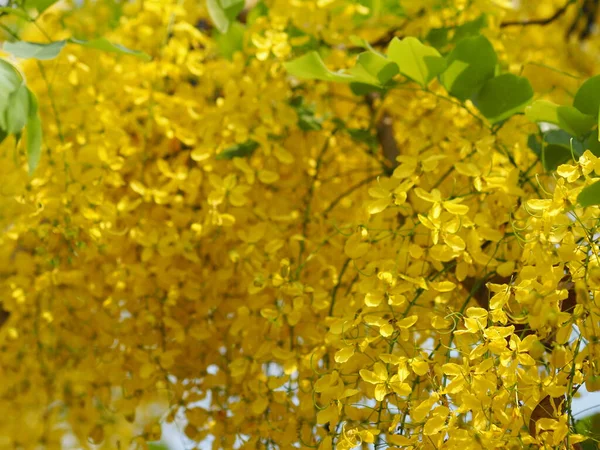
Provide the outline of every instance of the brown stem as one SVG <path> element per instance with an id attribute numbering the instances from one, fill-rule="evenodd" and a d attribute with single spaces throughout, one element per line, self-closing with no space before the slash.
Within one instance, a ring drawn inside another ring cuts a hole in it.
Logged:
<path id="1" fill-rule="evenodd" d="M 379 94 L 375 93 L 366 95 L 366 101 L 371 114 L 371 127 L 376 120 L 375 127 L 378 141 L 381 147 L 382 153 L 385 159 L 389 163 L 386 172 L 393 170 L 398 164 L 396 158 L 399 154 L 398 146 L 394 134 L 393 121 L 392 117 L 388 112 L 384 110 L 380 117 L 376 117 L 379 115 L 374 105 L 376 99 L 380 98 Z"/>
<path id="2" fill-rule="evenodd" d="M 600 0 L 584 0 L 583 4 L 573 22 L 569 28 L 566 34 L 567 39 L 575 32 L 580 25 L 580 23 L 583 23 L 583 27 L 579 33 L 579 39 L 582 40 L 586 39 L 591 33 L 593 29 L 600 4 Z"/>
<path id="3" fill-rule="evenodd" d="M 498 284 L 506 284 L 510 283 L 511 278 L 495 275 L 484 283 L 482 283 L 477 289 L 476 285 L 479 280 L 473 277 L 468 277 L 461 283 L 468 292 L 472 292 L 472 297 L 477 303 L 479 307 L 489 310 L 489 300 L 491 293 L 487 286 L 487 282 Z M 568 289 L 568 297 L 562 300 L 559 307 L 562 312 L 572 312 L 577 303 L 576 297 L 575 286 L 571 279 L 571 274 L 566 274 L 558 285 L 558 289 Z M 530 328 L 528 323 L 513 323 L 512 321 L 507 324 L 515 327 L 514 333 L 522 338 L 536 332 Z M 553 346 L 554 334 L 551 334 L 540 340 L 547 351 L 551 353 Z"/>
<path id="4" fill-rule="evenodd" d="M 377 123 L 377 137 L 382 149 L 383 154 L 387 161 L 389 161 L 393 167 L 398 165 L 396 158 L 399 154 L 399 150 L 397 144 L 394 134 L 393 123 L 392 117 L 385 111 L 384 111 L 381 118 Z"/>

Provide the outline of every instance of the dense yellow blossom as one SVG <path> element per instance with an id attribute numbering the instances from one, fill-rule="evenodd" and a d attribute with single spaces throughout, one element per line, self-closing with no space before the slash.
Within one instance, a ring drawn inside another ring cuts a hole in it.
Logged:
<path id="1" fill-rule="evenodd" d="M 600 158 L 590 150 L 548 172 L 528 145 L 528 137 L 539 129 L 522 114 L 491 126 L 470 102 L 451 98 L 437 80 L 424 88 L 397 75 L 398 84 L 384 97 L 353 95 L 347 85 L 299 79 L 288 74 L 283 64 L 319 44 L 329 68 L 353 67 L 357 43 L 382 41 L 381 51 L 394 35 L 425 37 L 434 29 L 449 28 L 448 46 L 457 27 L 485 15 L 487 23 L 481 30 L 493 44 L 503 71 L 529 77 L 537 97 L 568 105 L 581 82 L 599 70 L 598 40 L 564 39 L 577 13 L 575 5 L 547 26 L 500 26 L 504 22 L 551 16 L 564 1 L 514 2 L 480 0 L 424 1 L 270 0 L 244 25 L 242 50 L 225 57 L 203 1 L 141 0 L 122 4 L 122 16 L 110 27 L 108 2 L 52 6 L 20 38 L 38 42 L 76 36 L 104 36 L 152 56 L 151 62 L 68 44 L 56 60 L 19 62 L 29 86 L 39 97 L 45 135 L 40 166 L 30 178 L 23 149 L 11 136 L 0 145 L 0 297 L 4 319 L 0 334 L 0 448 L 58 448 L 70 438 L 74 448 L 141 448 L 160 437 L 160 421 L 180 423 L 187 438 L 197 443 L 211 437 L 213 448 L 393 448 L 437 449 L 570 448 L 585 438 L 574 431 L 569 402 L 585 382 L 590 390 L 600 374 L 600 250 L 597 240 L 600 208 L 579 206 L 577 195 L 600 177 Z M 398 152 L 389 155 L 384 147 L 391 137 Z"/>

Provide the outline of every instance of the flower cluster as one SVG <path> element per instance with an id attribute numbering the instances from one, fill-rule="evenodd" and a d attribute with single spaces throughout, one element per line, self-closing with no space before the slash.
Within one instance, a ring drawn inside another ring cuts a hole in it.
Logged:
<path id="1" fill-rule="evenodd" d="M 453 33 L 486 33 L 509 71 L 537 73 L 536 92 L 560 103 L 579 83 L 570 74 L 590 75 L 571 54 L 575 43 L 562 41 L 572 11 L 547 27 L 498 27 L 505 18 L 546 16 L 549 2 L 528 2 L 515 12 L 488 0 L 423 1 L 273 0 L 261 2 L 246 14 L 239 50 L 224 51 L 223 36 L 213 29 L 203 1 L 141 0 L 122 4 L 122 15 L 112 29 L 96 18 L 109 16 L 102 1 L 67 10 L 53 6 L 22 34 L 28 40 L 60 39 L 68 33 L 101 34 L 153 56 L 150 62 L 70 45 L 53 61 L 28 61 L 21 64 L 29 85 L 39 98 L 45 133 L 42 161 L 31 178 L 21 144 L 9 138 L 0 145 L 0 302 L 0 404 L 7 413 L 0 418 L 0 448 L 55 448 L 73 438 L 77 448 L 142 448 L 160 437 L 160 421 L 178 422 L 189 441 L 211 441 L 214 449 L 367 448 L 479 449 L 484 448 L 569 448 L 585 439 L 573 429 L 570 404 L 578 388 L 600 377 L 600 249 L 597 242 L 599 208 L 578 206 L 577 195 L 600 177 L 600 161 L 592 149 L 548 172 L 527 141 L 539 129 L 521 115 L 491 127 L 470 103 L 453 100 L 435 81 L 425 90 L 397 76 L 398 85 L 386 95 L 353 95 L 349 86 L 297 80 L 282 65 L 308 48 L 326 47 L 329 67 L 350 67 L 357 42 L 386 42 L 395 34 L 443 37 L 450 46 Z M 483 15 L 487 27 L 471 30 Z"/>

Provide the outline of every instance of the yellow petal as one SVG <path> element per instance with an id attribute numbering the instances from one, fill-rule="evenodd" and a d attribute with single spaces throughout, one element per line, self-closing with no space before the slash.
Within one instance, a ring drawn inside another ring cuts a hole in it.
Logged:
<path id="1" fill-rule="evenodd" d="M 394 330 L 392 325 L 390 324 L 386 324 L 380 327 L 380 334 L 384 337 L 388 337 L 392 335 Z"/>
<path id="2" fill-rule="evenodd" d="M 379 199 L 374 201 L 370 203 L 367 209 L 369 214 L 373 215 L 379 213 L 383 211 L 390 205 L 392 200 L 388 196 L 388 198 Z"/>
<path id="3" fill-rule="evenodd" d="M 396 325 L 397 327 L 403 329 L 401 328 L 407 329 L 411 327 L 416 323 L 418 319 L 418 315 L 414 315 L 407 317 L 397 322 Z"/>
<path id="4" fill-rule="evenodd" d="M 405 383 L 391 383 L 391 387 L 393 391 L 397 394 L 401 396 L 407 396 L 411 394 L 412 392 L 412 388 L 409 384 Z"/>
<path id="5" fill-rule="evenodd" d="M 370 245 L 369 243 L 362 240 L 361 234 L 355 233 L 347 240 L 344 247 L 344 251 L 347 256 L 352 259 L 357 259 L 363 256 L 369 251 Z"/>
<path id="6" fill-rule="evenodd" d="M 267 184 L 271 184 L 279 180 L 279 175 L 277 172 L 266 170 L 261 170 L 258 174 L 258 178 L 262 183 Z"/>
<path id="7" fill-rule="evenodd" d="M 364 381 L 371 384 L 376 384 L 381 382 L 380 378 L 374 372 L 364 369 L 359 370 L 359 374 Z"/>
<path id="8" fill-rule="evenodd" d="M 423 430 L 423 435 L 430 436 L 436 434 L 443 430 L 445 427 L 446 418 L 441 416 L 434 416 L 427 421 Z"/>
<path id="9" fill-rule="evenodd" d="M 337 351 L 335 355 L 335 361 L 338 363 L 344 363 L 350 359 L 353 355 L 355 351 L 354 346 L 347 346 Z"/>
<path id="10" fill-rule="evenodd" d="M 421 360 L 415 360 L 411 362 L 411 366 L 416 375 L 423 376 L 429 372 L 429 364 L 427 361 Z"/>
<path id="11" fill-rule="evenodd" d="M 420 198 L 428 202 L 435 203 L 435 202 L 439 202 L 441 200 L 441 196 L 440 192 L 436 189 L 432 190 L 431 194 L 421 188 L 416 188 L 414 189 L 414 193 Z"/>
<path id="12" fill-rule="evenodd" d="M 317 424 L 323 424 L 331 422 L 337 422 L 338 416 L 338 409 L 336 405 L 332 403 L 324 410 L 319 411 L 317 414 Z"/>
<path id="13" fill-rule="evenodd" d="M 475 164 L 471 163 L 466 163 L 458 162 L 454 164 L 455 170 L 462 175 L 472 177 L 476 177 L 481 175 L 481 171 Z"/>
<path id="14" fill-rule="evenodd" d="M 443 202 L 443 206 L 446 210 L 452 214 L 460 215 L 464 215 L 468 213 L 469 209 L 468 205 L 463 205 L 458 203 L 448 202 Z"/>
<path id="15" fill-rule="evenodd" d="M 378 401 L 382 401 L 389 392 L 389 390 L 385 383 L 380 383 L 375 386 L 375 399 Z"/>
<path id="16" fill-rule="evenodd" d="M 391 193 L 387 190 L 379 186 L 369 188 L 368 192 L 371 197 L 378 199 L 382 199 L 389 198 L 390 194 Z"/>
<path id="17" fill-rule="evenodd" d="M 431 287 L 435 290 L 439 292 L 449 292 L 455 289 L 456 288 L 456 284 L 450 281 L 443 281 L 441 282 L 435 282 L 431 283 Z"/>
<path id="18" fill-rule="evenodd" d="M 376 307 L 380 305 L 382 303 L 383 299 L 383 294 L 379 292 L 375 292 L 373 293 L 368 293 L 365 295 L 365 299 L 364 301 L 366 306 L 371 307 Z"/>

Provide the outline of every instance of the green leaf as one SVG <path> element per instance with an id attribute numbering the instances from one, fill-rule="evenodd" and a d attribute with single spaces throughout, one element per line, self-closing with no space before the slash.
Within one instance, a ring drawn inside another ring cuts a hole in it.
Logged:
<path id="1" fill-rule="evenodd" d="M 398 65 L 400 73 L 415 81 L 425 87 L 431 80 L 445 69 L 445 60 L 435 48 L 423 44 L 417 39 L 413 37 L 408 37 L 401 40 L 394 38 L 391 42 L 387 51 L 388 57 Z"/>
<path id="2" fill-rule="evenodd" d="M 24 11 L 22 9 L 9 7 L 0 7 L 0 13 L 9 14 L 11 14 L 21 18 L 27 21 L 31 21 L 32 20 L 30 16 Z"/>
<path id="3" fill-rule="evenodd" d="M 38 105 L 36 97 L 32 92 L 28 90 L 29 108 L 29 114 L 26 127 L 27 137 L 27 153 L 30 176 L 36 169 L 39 163 L 41 155 L 42 135 L 42 128 L 40 118 L 38 112 Z"/>
<path id="4" fill-rule="evenodd" d="M 295 97 L 290 101 L 290 105 L 294 108 L 298 116 L 298 125 L 301 130 L 306 131 L 317 131 L 322 129 L 322 125 L 323 119 L 315 115 L 314 107 L 310 106 L 304 104 L 304 97 Z"/>
<path id="5" fill-rule="evenodd" d="M 43 12 L 58 1 L 59 0 L 26 0 L 25 3 L 25 8 L 35 8 L 40 14 Z"/>
<path id="6" fill-rule="evenodd" d="M 581 450 L 598 450 L 599 447 L 597 443 L 600 439 L 596 438 L 592 439 L 588 439 L 584 441 L 579 444 Z"/>
<path id="7" fill-rule="evenodd" d="M 249 141 L 229 147 L 220 153 L 214 158 L 217 160 L 229 160 L 235 157 L 244 157 L 251 156 L 254 151 L 259 147 L 259 143 L 253 140 L 247 140 Z"/>
<path id="8" fill-rule="evenodd" d="M 532 100 L 534 92 L 529 81 L 524 77 L 520 77 L 513 74 L 504 74 L 488 80 L 484 85 L 474 99 L 474 103 L 485 117 L 493 124 L 506 119 L 523 110 L 528 103 Z"/>
<path id="9" fill-rule="evenodd" d="M 542 145 L 539 140 L 538 138 L 538 134 L 529 134 L 527 143 L 529 148 L 540 158 L 541 158 L 542 152 Z"/>
<path id="10" fill-rule="evenodd" d="M 455 43 L 458 41 L 467 37 L 478 36 L 480 33 L 481 29 L 487 27 L 487 18 L 485 14 L 483 14 L 473 20 L 464 23 L 464 24 L 454 27 L 448 27 L 434 28 L 429 31 L 426 37 L 427 42 L 428 42 L 437 49 L 441 49 L 451 43 Z M 453 35 L 449 34 L 453 31 Z"/>
<path id="11" fill-rule="evenodd" d="M 592 415 L 585 417 L 577 421 L 575 425 L 575 429 L 577 433 L 596 439 L 600 439 L 600 412 Z"/>
<path id="12" fill-rule="evenodd" d="M 532 149 L 542 162 L 545 170 L 548 171 L 556 170 L 558 166 L 569 161 L 575 156 L 576 158 L 582 155 L 584 150 L 584 144 L 579 140 L 575 138 L 565 131 L 560 129 L 547 131 L 543 135 L 543 142 L 538 141 L 538 134 L 531 134 L 528 138 L 528 147 Z"/>
<path id="13" fill-rule="evenodd" d="M 7 114 L 9 113 L 8 109 L 14 100 L 11 95 L 18 90 L 23 84 L 24 80 L 16 68 L 6 60 L 0 58 L 0 129 L 8 132 Z"/>
<path id="14" fill-rule="evenodd" d="M 239 14 L 243 9 L 245 4 L 245 0 L 207 0 L 207 6 L 209 14 L 216 28 L 222 33 L 226 33 L 228 30 L 232 22 L 234 22 Z"/>
<path id="15" fill-rule="evenodd" d="M 314 36 L 293 25 L 289 25 L 285 31 L 288 36 L 288 41 L 294 50 L 298 52 L 297 54 L 304 53 L 308 52 L 312 50 L 318 50 L 320 45 L 319 40 Z"/>
<path id="16" fill-rule="evenodd" d="M 572 159 L 572 154 L 570 148 L 566 147 L 562 145 L 554 144 L 548 144 L 544 146 L 542 153 L 542 160 L 545 171 L 551 171 L 555 170 L 562 164 L 566 163 Z"/>
<path id="17" fill-rule="evenodd" d="M 442 27 L 440 28 L 436 28 L 430 29 L 428 33 L 425 38 L 425 39 L 429 44 L 437 49 L 441 49 L 445 47 L 449 42 L 449 33 L 450 29 L 446 27 Z"/>
<path id="18" fill-rule="evenodd" d="M 29 111 L 29 102 L 28 89 L 23 83 L 14 91 L 9 94 L 0 126 L 10 134 L 15 134 L 21 131 L 27 122 Z"/>
<path id="19" fill-rule="evenodd" d="M 595 76 L 590 78 L 583 83 L 578 90 L 575 95 L 573 103 L 573 106 L 583 113 L 598 118 L 600 106 L 600 75 Z"/>
<path id="20" fill-rule="evenodd" d="M 228 59 L 232 59 L 233 55 L 238 51 L 242 51 L 243 49 L 245 26 L 238 22 L 236 22 L 231 25 L 226 33 L 222 33 L 215 29 L 213 35 L 215 41 L 221 55 Z"/>
<path id="21" fill-rule="evenodd" d="M 264 1 L 259 1 L 248 13 L 246 21 L 247 25 L 252 25 L 259 17 L 263 17 L 268 15 L 269 9 L 267 5 L 266 5 Z"/>
<path id="22" fill-rule="evenodd" d="M 469 37 L 478 36 L 483 28 L 487 27 L 487 18 L 485 14 L 482 14 L 473 20 L 456 27 L 455 30 L 454 35 L 451 42 L 457 42 L 465 38 Z"/>
<path id="23" fill-rule="evenodd" d="M 349 37 L 349 41 L 351 42 L 354 47 L 361 48 L 367 50 L 373 50 L 373 49 L 370 44 L 366 39 L 362 38 L 357 35 L 350 35 Z"/>
<path id="24" fill-rule="evenodd" d="M 584 145 L 585 149 L 589 150 L 596 156 L 600 157 L 600 145 L 598 133 L 598 128 L 591 133 L 585 141 Z"/>
<path id="25" fill-rule="evenodd" d="M 157 442 L 148 442 L 148 449 L 151 450 L 169 450 L 169 447 L 165 444 L 159 441 Z"/>
<path id="26" fill-rule="evenodd" d="M 398 67 L 396 64 L 385 57 L 373 51 L 367 51 L 358 55 L 357 63 L 356 66 L 349 70 L 349 73 L 355 76 L 359 80 L 364 83 L 378 86 L 383 85 L 392 79 L 395 75 L 399 73 Z"/>
<path id="27" fill-rule="evenodd" d="M 15 42 L 5 42 L 3 46 L 3 50 L 19 58 L 27 59 L 32 58 L 40 60 L 47 60 L 55 58 L 60 52 L 66 43 L 66 41 L 62 40 L 61 41 L 57 41 L 46 44 L 21 41 Z"/>
<path id="28" fill-rule="evenodd" d="M 357 96 L 362 96 L 367 95 L 372 93 L 385 94 L 385 89 L 381 87 L 375 86 L 371 84 L 362 83 L 358 82 L 352 82 L 349 86 L 352 93 Z"/>
<path id="29" fill-rule="evenodd" d="M 0 58 L 0 97 L 4 95 L 8 96 L 9 93 L 14 91 L 24 82 L 23 78 L 18 70 L 10 63 L 4 59 Z"/>
<path id="30" fill-rule="evenodd" d="M 99 38 L 87 41 L 73 38 L 69 38 L 68 42 L 90 48 L 112 53 L 124 54 L 134 56 L 140 59 L 147 61 L 151 60 L 151 57 L 142 51 L 132 50 L 119 44 L 113 43 L 104 38 Z"/>
<path id="31" fill-rule="evenodd" d="M 568 149 L 570 153 L 572 146 L 573 152 L 576 156 L 581 156 L 584 151 L 584 147 L 583 142 L 563 130 L 559 129 L 557 130 L 551 130 L 544 133 L 544 142 L 551 144 L 561 145 Z"/>
<path id="32" fill-rule="evenodd" d="M 307 114 L 302 114 L 298 116 L 298 126 L 301 130 L 306 131 L 318 131 L 322 129 L 322 119 L 313 115 Z"/>
<path id="33" fill-rule="evenodd" d="M 392 15 L 398 17 L 406 17 L 405 12 L 400 1 L 398 0 L 374 0 L 381 2 L 381 15 Z"/>
<path id="34" fill-rule="evenodd" d="M 459 41 L 447 58 L 447 69 L 441 74 L 440 79 L 442 83 L 449 93 L 462 101 L 469 99 L 480 90 L 486 81 L 494 77 L 497 58 L 494 48 L 488 39 L 483 36 L 465 38 Z"/>
<path id="35" fill-rule="evenodd" d="M 367 144 L 370 149 L 373 149 L 377 147 L 378 143 L 376 136 L 372 134 L 370 130 L 365 128 L 348 128 L 347 131 L 351 138 L 355 141 Z"/>
<path id="36" fill-rule="evenodd" d="M 596 122 L 593 117 L 582 113 L 573 106 L 560 106 L 547 100 L 537 100 L 530 106 L 525 109 L 525 114 L 532 122 L 546 122 L 557 125 L 564 130 L 573 135 L 578 137 L 590 131 Z"/>
<path id="37" fill-rule="evenodd" d="M 7 131 L 8 129 L 6 113 L 7 115 L 12 93 L 19 89 L 20 86 L 22 86 L 24 81 L 21 75 L 15 67 L 7 61 L 1 58 L 0 59 L 0 129 Z"/>
<path id="38" fill-rule="evenodd" d="M 316 79 L 326 81 L 348 82 L 355 81 L 355 76 L 337 72 L 333 72 L 328 69 L 318 53 L 316 51 L 312 51 L 304 55 L 291 61 L 284 63 L 284 66 L 290 75 L 306 79 Z"/>
<path id="39" fill-rule="evenodd" d="M 123 15 L 123 2 L 120 0 L 104 0 L 104 4 L 109 8 L 110 14 L 108 18 L 108 24 L 111 29 L 115 29 L 119 25 L 120 19 Z"/>
<path id="40" fill-rule="evenodd" d="M 600 180 L 591 185 L 584 188 L 578 196 L 577 201 L 581 206 L 586 207 L 600 204 Z"/>

